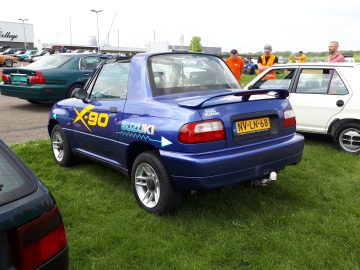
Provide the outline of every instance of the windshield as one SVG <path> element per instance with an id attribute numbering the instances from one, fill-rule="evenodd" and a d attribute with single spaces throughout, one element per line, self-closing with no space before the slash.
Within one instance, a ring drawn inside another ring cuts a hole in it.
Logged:
<path id="1" fill-rule="evenodd" d="M 165 54 L 153 56 L 149 59 L 150 79 L 152 82 L 152 88 L 153 96 L 157 96 L 198 91 L 216 90 L 225 89 L 231 89 L 242 88 L 225 63 L 217 57 L 208 55 L 194 54 Z"/>
<path id="2" fill-rule="evenodd" d="M 72 56 L 64 55 L 49 55 L 49 56 L 35 62 L 27 66 L 26 67 L 26 68 L 33 69 L 47 69 L 56 68 L 62 65 L 68 61 L 71 57 Z"/>

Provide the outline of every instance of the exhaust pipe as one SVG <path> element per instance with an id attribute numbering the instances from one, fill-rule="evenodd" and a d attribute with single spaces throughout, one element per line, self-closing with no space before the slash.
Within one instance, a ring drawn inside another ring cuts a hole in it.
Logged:
<path id="1" fill-rule="evenodd" d="M 275 172 L 271 172 L 268 177 L 269 178 L 257 179 L 252 181 L 252 184 L 255 186 L 269 186 L 271 183 L 272 182 L 277 180 L 277 173 Z"/>

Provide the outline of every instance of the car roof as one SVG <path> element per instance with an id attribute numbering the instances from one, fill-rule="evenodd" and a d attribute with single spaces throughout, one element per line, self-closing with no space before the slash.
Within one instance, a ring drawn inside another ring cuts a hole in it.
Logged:
<path id="1" fill-rule="evenodd" d="M 274 67 L 325 67 L 356 67 L 360 66 L 360 63 L 340 62 L 307 62 L 305 63 L 298 63 L 280 64 L 276 64 L 272 66 Z"/>
<path id="2" fill-rule="evenodd" d="M 75 57 L 88 56 L 101 56 L 100 54 L 92 53 L 60 53 L 58 54 L 54 54 L 52 55 L 62 56 L 60 55 L 69 56 Z"/>
<path id="3" fill-rule="evenodd" d="M 152 56 L 157 55 L 177 55 L 182 54 L 187 55 L 185 54 L 192 55 L 196 55 L 209 56 L 218 57 L 217 55 L 204 53 L 200 52 L 201 53 L 197 52 L 180 51 L 172 52 L 174 51 L 168 52 L 170 51 L 166 51 L 162 52 L 148 52 L 135 54 L 132 58 L 133 59 L 144 59 L 146 60 Z"/>

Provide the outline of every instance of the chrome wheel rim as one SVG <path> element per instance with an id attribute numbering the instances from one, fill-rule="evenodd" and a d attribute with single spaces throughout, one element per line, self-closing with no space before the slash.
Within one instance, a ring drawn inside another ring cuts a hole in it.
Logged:
<path id="1" fill-rule="evenodd" d="M 353 128 L 349 128 L 342 131 L 339 137 L 339 142 L 341 146 L 345 151 L 355 153 L 360 151 L 360 131 L 357 129 Z"/>
<path id="2" fill-rule="evenodd" d="M 159 201 L 160 195 L 160 185 L 158 177 L 154 169 L 149 164 L 145 163 L 141 163 L 136 169 L 135 174 L 135 187 L 137 195 L 142 204 L 149 208 L 155 207 Z"/>
<path id="3" fill-rule="evenodd" d="M 52 145 L 54 157 L 55 157 L 57 161 L 61 162 L 63 160 L 64 154 L 64 145 L 63 140 L 61 134 L 57 131 L 55 132 L 54 132 L 52 140 Z"/>

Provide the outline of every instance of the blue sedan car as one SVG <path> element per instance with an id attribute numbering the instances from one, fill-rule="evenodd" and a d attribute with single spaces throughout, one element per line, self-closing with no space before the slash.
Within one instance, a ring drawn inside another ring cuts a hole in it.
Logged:
<path id="1" fill-rule="evenodd" d="M 181 190 L 215 188 L 257 179 L 269 178 L 270 174 L 274 175 L 288 165 L 298 164 L 302 157 L 304 141 L 302 136 L 295 133 L 296 120 L 294 112 L 287 98 L 288 90 L 243 90 L 223 60 L 213 55 L 190 53 L 149 53 L 137 55 L 130 59 L 118 61 L 114 60 L 101 64 L 83 89 L 77 89 L 73 98 L 57 102 L 51 110 L 48 128 L 52 143 L 52 151 L 56 162 L 63 167 L 73 164 L 76 156 L 84 156 L 112 166 L 119 169 L 131 178 L 133 192 L 139 205 L 147 211 L 157 214 L 171 212 L 177 208 L 181 200 Z"/>

